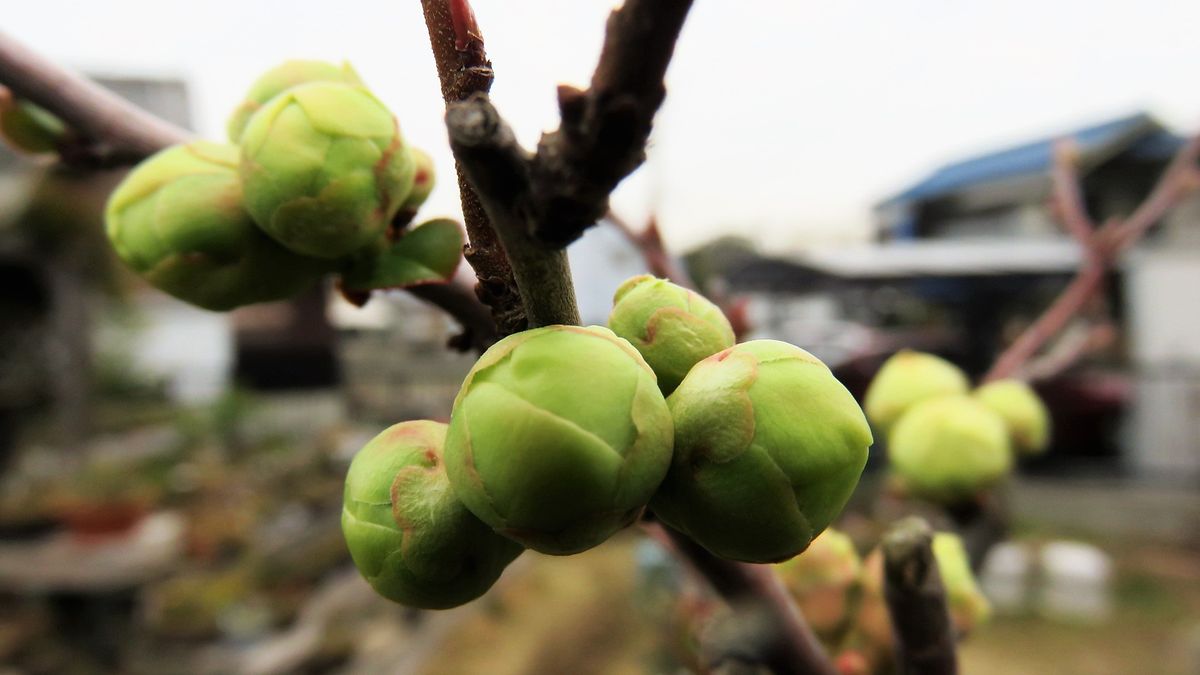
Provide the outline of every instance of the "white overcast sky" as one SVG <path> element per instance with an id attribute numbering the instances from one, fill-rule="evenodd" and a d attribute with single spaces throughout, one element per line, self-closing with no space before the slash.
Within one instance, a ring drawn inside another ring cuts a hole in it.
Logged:
<path id="1" fill-rule="evenodd" d="M 671 246 L 683 248 L 723 233 L 747 234 L 772 250 L 863 238 L 869 230 L 871 204 L 951 159 L 1144 109 L 1180 131 L 1200 127 L 1200 2 L 1193 0 L 696 0 L 668 78 L 669 100 L 659 116 L 648 165 L 619 188 L 613 203 L 636 221 L 654 207 Z M 5 7 L 3 30 L 57 61 L 95 73 L 181 77 L 191 86 L 194 120 L 202 134 L 220 139 L 226 115 L 259 72 L 287 58 L 348 59 L 397 114 L 408 139 L 432 152 L 444 177 L 452 167 L 441 119 L 442 109 L 418 1 L 105 0 L 97 1 L 38 0 Z M 473 0 L 497 74 L 493 99 L 530 147 L 542 130 L 556 127 L 555 83 L 587 84 L 613 0 Z M 456 195 L 445 180 L 426 207 L 431 214 L 457 214 Z"/>

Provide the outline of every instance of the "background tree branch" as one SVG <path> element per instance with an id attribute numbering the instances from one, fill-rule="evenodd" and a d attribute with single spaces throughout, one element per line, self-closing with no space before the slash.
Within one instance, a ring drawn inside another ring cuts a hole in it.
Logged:
<path id="1" fill-rule="evenodd" d="M 1065 228 L 1083 247 L 1086 261 L 1060 295 L 1002 352 L 984 378 L 983 382 L 1023 375 L 1022 369 L 1049 341 L 1057 336 L 1103 288 L 1103 282 L 1119 254 L 1136 244 L 1146 232 L 1172 209 L 1200 189 L 1200 133 L 1180 148 L 1147 197 L 1127 218 L 1111 220 L 1098 228 L 1086 211 L 1077 165 L 1077 155 L 1071 142 L 1060 143 L 1056 150 L 1052 178 L 1053 211 Z"/>
<path id="2" fill-rule="evenodd" d="M 0 82 L 17 97 L 31 101 L 56 115 L 71 128 L 74 135 L 62 149 L 65 160 L 74 164 L 107 166 L 133 163 L 165 147 L 188 140 L 190 133 L 136 106 L 88 79 L 70 70 L 56 66 L 4 33 L 0 33 Z"/>

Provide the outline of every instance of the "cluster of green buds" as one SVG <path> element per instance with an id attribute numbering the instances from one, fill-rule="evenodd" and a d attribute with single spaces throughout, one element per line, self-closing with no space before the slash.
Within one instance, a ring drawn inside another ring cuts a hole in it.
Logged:
<path id="1" fill-rule="evenodd" d="M 719 556 L 740 561 L 783 561 L 806 549 L 840 512 L 859 479 L 872 438 L 866 419 L 850 394 L 818 359 L 787 343 L 760 339 L 735 346 L 730 324 L 716 307 L 700 296 L 662 280 L 636 276 L 618 290 L 609 328 L 553 325 L 512 334 L 490 347 L 468 373 L 454 402 L 444 442 L 445 490 L 437 483 L 439 499 L 452 500 L 494 537 L 550 555 L 571 555 L 601 544 L 650 508 L 658 518 Z M 345 529 L 352 551 L 375 545 L 374 530 L 358 528 L 358 514 L 374 504 L 375 522 L 388 526 L 387 544 L 353 556 L 361 571 L 381 593 L 411 605 L 408 594 L 390 589 L 409 587 L 408 565 L 387 567 L 376 562 L 383 557 L 396 562 L 419 558 L 422 547 L 452 538 L 447 531 L 428 542 L 394 533 L 388 509 L 418 501 L 417 491 L 435 489 L 434 484 L 404 483 L 413 493 L 398 492 L 395 466 L 355 458 L 347 484 Z M 376 441 L 359 453 L 378 453 Z M 468 527 L 441 518 L 446 527 Z M 464 533 L 472 541 L 493 541 Z M 828 538 L 838 550 L 838 534 Z"/>
<path id="2" fill-rule="evenodd" d="M 388 229 L 403 208 L 405 225 L 431 192 L 435 176 L 429 156 L 404 142 L 394 114 L 367 89 L 349 64 L 337 65 L 313 61 L 288 61 L 257 79 L 228 122 L 229 145 L 195 142 L 166 149 L 140 163 L 115 190 L 106 209 L 107 233 L 120 258 L 155 287 L 194 304 L 214 311 L 291 297 L 330 272 L 352 277 L 355 291 L 445 280 L 457 265 L 462 233 L 440 221 L 414 242 L 398 246 L 405 236 Z M 7 125 L 20 130 L 29 112 L 23 117 L 7 116 Z"/>
<path id="3" fill-rule="evenodd" d="M 242 183 L 237 172 L 239 153 L 234 146 L 199 141 L 162 150 L 138 165 L 114 191 L 106 207 L 106 232 L 119 257 L 154 286 L 192 304 L 211 310 L 227 310 L 241 305 L 286 298 L 312 285 L 326 269 L 321 261 L 305 258 L 289 251 L 262 233 L 242 207 Z"/>
<path id="4" fill-rule="evenodd" d="M 1028 384 L 1012 379 L 987 383 L 972 391 L 967 376 L 951 363 L 931 354 L 903 350 L 886 361 L 868 388 L 865 407 L 869 419 L 881 433 L 887 433 L 887 448 L 892 470 L 904 490 L 916 496 L 946 504 L 966 501 L 1008 476 L 1013 469 L 1015 451 L 1033 455 L 1044 450 L 1049 440 L 1050 416 L 1042 401 Z"/>

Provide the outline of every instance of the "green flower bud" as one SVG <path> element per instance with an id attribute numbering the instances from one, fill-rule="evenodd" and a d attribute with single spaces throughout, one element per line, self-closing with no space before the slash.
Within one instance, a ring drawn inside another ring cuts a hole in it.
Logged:
<path id="1" fill-rule="evenodd" d="M 309 286 L 323 273 L 323 263 L 292 254 L 261 233 L 242 206 L 242 185 L 237 173 L 238 148 L 201 141 L 168 148 L 143 161 L 123 180 L 110 197 L 105 212 L 107 234 L 119 257 L 154 286 L 180 299 L 208 309 L 227 310 L 241 305 L 287 298 Z"/>
<path id="2" fill-rule="evenodd" d="M 26 100 L 14 100 L 0 96 L 0 136 L 13 147 L 22 151 L 35 154 L 54 152 L 67 133 L 67 127 L 58 117 L 43 108 Z"/>
<path id="3" fill-rule="evenodd" d="M 1038 454 L 1045 450 L 1049 439 L 1050 427 L 1050 418 L 1048 410 L 1040 398 L 1028 384 L 1017 380 L 1008 379 L 991 382 L 980 387 L 973 393 L 976 399 L 999 415 L 1006 422 L 1014 447 L 1019 451 L 1026 454 Z"/>
<path id="4" fill-rule="evenodd" d="M 651 504 L 657 516 L 712 552 L 726 558 L 750 562 L 777 562 L 798 554 L 839 514 L 859 480 L 872 439 L 870 428 L 853 397 L 822 362 L 800 348 L 779 341 L 755 340 L 725 350 L 698 362 L 667 401 L 675 422 L 675 449 L 670 471 Z"/>
<path id="5" fill-rule="evenodd" d="M 903 350 L 894 355 L 885 362 L 870 385 L 865 397 L 864 408 L 868 418 L 882 432 L 887 433 L 904 412 L 919 401 L 934 397 L 969 393 L 969 382 L 964 373 L 953 364 L 932 354 Z"/>
<path id="6" fill-rule="evenodd" d="M 660 388 L 666 395 L 672 392 L 697 362 L 734 344 L 735 336 L 729 322 L 717 306 L 698 294 L 668 281 L 648 275 L 639 275 L 626 280 L 616 291 L 613 308 L 608 321 L 609 328 L 635 346 L 657 375 Z"/>
<path id="7" fill-rule="evenodd" d="M 407 198 L 402 206 L 401 210 L 416 212 L 425 202 L 435 186 L 435 168 L 431 157 L 421 149 L 412 146 L 408 147 L 415 165 L 413 186 Z"/>
<path id="8" fill-rule="evenodd" d="M 949 396 L 921 402 L 905 413 L 895 425 L 888 439 L 888 455 L 893 468 L 904 481 L 906 488 L 916 495 L 937 501 L 954 501 L 966 498 L 1005 477 L 1011 469 L 1012 459 L 1007 430 L 1001 417 L 969 396 Z"/>
<path id="9" fill-rule="evenodd" d="M 442 450 L 446 432 L 445 424 L 422 420 L 399 423 L 382 432 L 355 455 L 346 478 L 341 525 L 353 562 L 376 592 L 392 600 L 413 607 L 436 609 L 455 607 L 479 597 L 493 585 L 505 567 L 522 552 L 519 545 L 494 533 L 467 510 L 451 490 L 444 468 Z"/>
<path id="10" fill-rule="evenodd" d="M 244 181 L 246 208 L 261 228 L 286 247 L 301 254 L 324 258 L 338 258 L 379 240 L 412 188 L 415 164 L 399 132 L 395 118 L 381 102 L 362 86 L 325 82 L 299 85 L 276 97 L 251 118 L 242 137 L 241 173 Z"/>
<path id="11" fill-rule="evenodd" d="M 968 633 L 975 627 L 985 622 L 990 617 L 991 609 L 990 603 L 979 588 L 974 575 L 970 567 L 969 558 L 962 540 L 955 534 L 947 532 L 938 532 L 933 536 L 932 547 L 946 594 L 951 617 L 958 633 L 963 636 Z"/>
<path id="12" fill-rule="evenodd" d="M 630 344 L 603 327 L 548 326 L 510 335 L 489 348 L 469 372 L 454 403 L 446 444 L 447 470 L 457 495 L 478 517 L 501 533 L 539 552 L 560 555 L 576 553 L 597 545 L 637 518 L 663 478 L 670 461 L 673 430 L 669 412 L 650 368 Z"/>
<path id="13" fill-rule="evenodd" d="M 803 553 L 775 566 L 775 570 L 817 635 L 825 639 L 833 638 L 849 620 L 853 597 L 857 587 L 862 565 L 857 551 L 851 539 L 843 533 L 829 527 L 813 540 L 809 547 Z"/>
<path id="14" fill-rule="evenodd" d="M 227 123 L 227 130 L 230 142 L 239 143 L 249 118 L 265 104 L 276 96 L 297 85 L 315 82 L 338 82 L 355 85 L 364 84 L 348 62 L 344 62 L 339 66 L 327 62 L 310 60 L 289 60 L 265 73 L 252 84 L 243 101 L 234 111 Z"/>

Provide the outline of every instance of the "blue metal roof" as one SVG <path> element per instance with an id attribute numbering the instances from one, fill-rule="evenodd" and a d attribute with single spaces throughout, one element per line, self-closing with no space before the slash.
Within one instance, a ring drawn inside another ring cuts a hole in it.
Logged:
<path id="1" fill-rule="evenodd" d="M 944 166 L 922 181 L 883 202 L 887 204 L 925 200 L 947 194 L 972 185 L 1025 175 L 1046 173 L 1052 165 L 1054 144 L 1060 139 L 1068 136 L 1074 138 L 1084 157 L 1094 153 L 1102 154 L 1116 143 L 1137 141 L 1130 149 L 1147 159 L 1170 156 L 1183 140 L 1165 130 L 1147 113 L 1138 113 L 1079 130 L 1069 134 L 1062 134 Z"/>

